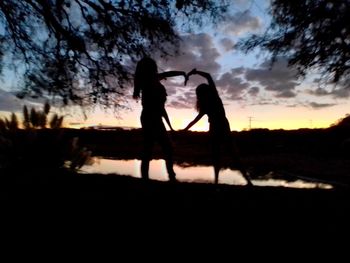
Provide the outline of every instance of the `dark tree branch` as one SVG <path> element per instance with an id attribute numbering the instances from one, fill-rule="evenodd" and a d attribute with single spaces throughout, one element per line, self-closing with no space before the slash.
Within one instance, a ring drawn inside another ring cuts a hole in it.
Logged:
<path id="1" fill-rule="evenodd" d="M 201 20 L 210 17 L 214 22 L 221 14 L 222 10 L 229 1 L 200 0 L 177 0 L 175 6 L 173 1 L 161 0 L 94 0 L 0 0 L 0 25 L 4 33 L 0 37 L 0 59 L 3 59 L 5 54 L 11 54 L 19 64 L 24 64 L 26 68 L 23 73 L 22 96 L 26 95 L 36 97 L 50 95 L 54 97 L 62 97 L 64 103 L 72 102 L 81 105 L 90 105 L 95 102 L 104 105 L 110 105 L 109 100 L 117 105 L 122 99 L 123 89 L 131 78 L 133 73 L 124 61 L 135 61 L 144 55 L 149 55 L 155 50 L 159 51 L 164 55 L 169 55 L 175 50 L 179 39 L 174 27 L 179 16 L 186 17 L 186 24 L 198 24 Z M 166 42 L 173 45 L 172 50 L 168 50 Z"/>
<path id="2" fill-rule="evenodd" d="M 268 31 L 264 34 L 260 36 L 253 36 L 238 45 L 244 50 L 249 51 L 258 47 L 270 51 L 273 59 L 282 56 L 286 56 L 289 60 L 289 64 L 295 66 L 298 70 L 300 75 L 306 75 L 311 69 L 316 69 L 321 72 L 323 78 L 326 82 L 341 83 L 346 83 L 350 75 L 349 65 L 350 63 L 350 1 L 335 1 L 319 0 L 315 1 L 307 0 L 295 0 L 291 1 L 275 0 L 271 2 L 270 12 L 272 16 L 272 20 Z"/>

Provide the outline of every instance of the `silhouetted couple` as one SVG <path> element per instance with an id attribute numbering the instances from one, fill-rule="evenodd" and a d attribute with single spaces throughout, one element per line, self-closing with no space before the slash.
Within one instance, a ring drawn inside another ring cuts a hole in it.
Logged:
<path id="1" fill-rule="evenodd" d="M 155 142 L 158 141 L 162 147 L 165 157 L 166 166 L 170 181 L 176 181 L 176 176 L 173 167 L 172 146 L 162 119 L 165 119 L 171 130 L 173 130 L 165 108 L 165 104 L 167 95 L 165 88 L 159 81 L 168 77 L 184 76 L 186 85 L 188 78 L 192 75 L 196 74 L 206 78 L 208 83 L 200 84 L 196 89 L 198 114 L 194 120 L 190 122 L 184 130 L 188 130 L 205 115 L 207 115 L 210 125 L 209 131 L 212 148 L 212 154 L 215 177 L 215 183 L 218 183 L 219 174 L 222 156 L 221 151 L 224 150 L 237 161 L 237 155 L 234 151 L 229 123 L 226 117 L 223 105 L 218 93 L 214 82 L 208 73 L 194 69 L 187 74 L 183 71 L 170 71 L 158 73 L 157 65 L 155 61 L 149 57 L 145 57 L 138 62 L 136 69 L 134 83 L 134 92 L 133 97 L 136 99 L 140 97 L 140 92 L 142 92 L 142 106 L 141 121 L 144 139 L 144 147 L 141 165 L 141 175 L 143 179 L 148 179 L 149 162 L 151 161 L 152 149 Z M 247 181 L 249 186 L 251 184 L 250 180 L 242 167 L 240 167 L 243 175 Z"/>

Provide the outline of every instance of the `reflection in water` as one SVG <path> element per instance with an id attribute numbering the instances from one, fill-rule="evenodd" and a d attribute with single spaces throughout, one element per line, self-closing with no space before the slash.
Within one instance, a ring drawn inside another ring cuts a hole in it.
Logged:
<path id="1" fill-rule="evenodd" d="M 294 181 L 289 181 L 281 179 L 273 179 L 269 178 L 271 179 L 261 180 L 253 180 L 253 184 L 257 186 L 278 186 L 296 188 L 314 188 L 329 189 L 333 189 L 332 185 L 324 183 L 316 182 L 310 182 L 304 181 L 299 179 Z"/>
<path id="2" fill-rule="evenodd" d="M 114 173 L 122 175 L 129 175 L 134 177 L 141 178 L 140 168 L 141 162 L 140 160 L 120 160 L 96 158 L 94 163 L 91 165 L 86 165 L 82 167 L 81 172 L 84 173 L 89 173 L 112 174 Z M 177 180 L 183 182 L 214 182 L 214 172 L 212 166 L 191 166 L 183 167 L 176 165 L 174 165 Z M 333 187 L 329 184 L 321 183 L 307 182 L 302 180 L 292 181 L 292 182 L 285 180 L 268 178 L 270 179 L 258 180 L 252 180 L 253 185 L 260 186 L 279 186 L 297 188 L 317 188 L 330 189 Z M 246 185 L 246 181 L 239 170 L 224 169 L 220 172 L 219 183 L 223 184 L 238 185 Z M 152 160 L 150 163 L 150 170 L 149 168 L 150 179 L 164 181 L 168 181 L 168 178 L 164 160 Z"/>

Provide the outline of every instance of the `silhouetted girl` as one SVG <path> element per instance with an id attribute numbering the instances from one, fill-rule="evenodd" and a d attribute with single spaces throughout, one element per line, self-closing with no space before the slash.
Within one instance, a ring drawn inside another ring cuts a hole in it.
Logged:
<path id="1" fill-rule="evenodd" d="M 158 73 L 157 65 L 155 61 L 149 57 L 145 57 L 139 61 L 136 68 L 134 82 L 134 90 L 133 97 L 137 100 L 140 96 L 140 91 L 142 95 L 141 98 L 143 107 L 141 115 L 141 119 L 144 141 L 144 147 L 141 165 L 141 174 L 142 178 L 147 179 L 149 178 L 148 172 L 149 168 L 149 163 L 151 159 L 152 151 L 155 141 L 158 141 L 162 147 L 165 157 L 166 166 L 170 181 L 175 181 L 175 173 L 173 169 L 172 146 L 162 119 L 164 117 L 171 130 L 173 130 L 165 108 L 165 104 L 167 95 L 165 88 L 159 81 L 168 77 L 181 76 L 186 77 L 186 73 L 182 71 L 171 71 L 160 73 Z"/>
<path id="2" fill-rule="evenodd" d="M 197 74 L 207 79 L 208 84 L 204 83 L 197 86 L 196 90 L 197 102 L 196 106 L 198 113 L 194 120 L 190 122 L 184 130 L 188 130 L 195 124 L 205 115 L 207 115 L 210 126 L 209 131 L 212 147 L 212 153 L 215 176 L 215 183 L 218 184 L 219 173 L 221 166 L 221 148 L 224 148 L 231 156 L 236 158 L 236 163 L 238 160 L 236 154 L 234 151 L 234 146 L 232 140 L 230 126 L 225 114 L 225 111 L 214 82 L 209 73 L 204 72 L 194 69 L 186 75 L 188 77 L 193 74 Z M 240 170 L 247 181 L 248 185 L 251 185 L 251 182 L 244 170 Z"/>

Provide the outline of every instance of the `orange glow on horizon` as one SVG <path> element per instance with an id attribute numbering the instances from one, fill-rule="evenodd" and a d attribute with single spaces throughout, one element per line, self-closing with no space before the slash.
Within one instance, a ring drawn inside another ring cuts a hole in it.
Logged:
<path id="1" fill-rule="evenodd" d="M 230 125 L 232 131 L 239 131 L 253 129 L 281 129 L 290 130 L 304 128 L 326 128 L 341 118 L 345 116 L 347 108 L 343 105 L 327 109 L 314 110 L 303 107 L 295 108 L 290 108 L 279 106 L 249 107 L 240 107 L 237 105 L 228 105 L 225 109 Z M 134 105 L 132 110 L 121 112 L 118 119 L 113 112 L 108 113 L 102 112 L 96 112 L 90 115 L 86 120 L 82 119 L 78 120 L 73 118 L 68 118 L 64 120 L 67 127 L 78 128 L 98 125 L 116 127 L 141 128 L 140 118 L 141 110 L 141 105 Z M 167 111 L 173 127 L 176 130 L 182 130 L 199 114 L 193 109 L 177 109 L 168 107 Z M 209 131 L 209 125 L 207 115 L 206 115 L 189 130 L 194 131 Z M 249 117 L 252 117 L 250 124 Z M 169 130 L 167 124 L 164 125 Z M 68 125 L 72 123 L 75 125 Z"/>
<path id="2" fill-rule="evenodd" d="M 327 128 L 331 126 L 336 120 L 296 120 L 276 120 L 267 121 L 259 123 L 258 121 L 252 122 L 251 129 L 266 129 L 275 130 L 277 129 L 292 130 L 304 128 Z M 94 126 L 109 127 L 134 128 L 136 129 L 141 127 L 137 120 L 132 122 L 131 121 L 119 122 L 114 119 L 110 121 L 100 122 L 92 122 L 88 120 L 85 122 L 80 123 L 68 122 L 64 122 L 64 127 L 80 129 Z M 182 119 L 180 116 L 171 120 L 174 130 L 178 131 L 184 129 L 193 118 L 185 117 Z M 233 131 L 238 131 L 249 130 L 248 120 L 229 120 L 231 129 Z M 204 117 L 189 130 L 191 131 L 198 131 L 205 132 L 209 130 L 209 124 L 206 117 Z M 170 130 L 167 125 L 165 121 L 163 121 L 168 131 Z"/>
<path id="3" fill-rule="evenodd" d="M 239 131 L 253 129 L 281 129 L 290 130 L 304 128 L 327 128 L 346 115 L 348 112 L 350 102 L 345 102 L 341 104 L 326 108 L 314 109 L 301 106 L 292 108 L 290 107 L 275 105 L 253 106 L 243 106 L 237 103 L 231 103 L 225 104 L 226 115 L 230 123 L 231 131 Z M 111 110 L 107 112 L 98 109 L 89 113 L 86 120 L 78 111 L 72 110 L 70 114 L 66 114 L 64 120 L 64 127 L 75 128 L 79 128 L 99 125 L 113 127 L 141 128 L 140 118 L 142 107 L 140 103 L 130 102 L 130 110 L 120 110 L 117 115 Z M 194 108 L 181 109 L 173 108 L 168 106 L 167 111 L 173 127 L 176 130 L 183 130 L 198 114 Z M 209 125 L 207 116 L 205 116 L 189 130 L 193 131 L 209 131 Z M 9 118 L 11 114 L 10 112 L 0 111 L 0 118 Z M 22 112 L 14 112 L 18 115 L 19 122 L 21 122 Z"/>

